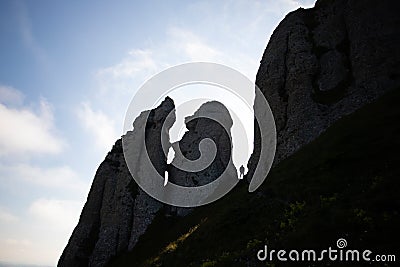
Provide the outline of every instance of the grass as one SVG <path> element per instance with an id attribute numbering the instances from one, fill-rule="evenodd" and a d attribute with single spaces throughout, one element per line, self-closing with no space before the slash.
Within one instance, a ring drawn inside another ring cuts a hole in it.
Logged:
<path id="1" fill-rule="evenodd" d="M 388 93 L 377 101 L 364 107 L 356 112 L 339 120 L 317 139 L 281 163 L 273 169 L 260 189 L 253 193 L 248 193 L 246 184 L 242 182 L 222 199 L 212 204 L 195 209 L 190 215 L 182 218 L 165 217 L 161 211 L 142 237 L 133 251 L 118 256 L 111 261 L 109 266 L 282 266 L 282 262 L 258 262 L 255 253 L 265 245 L 277 249 L 324 249 L 330 246 L 336 247 L 336 239 L 346 238 L 349 249 L 369 249 L 375 253 L 397 254 L 398 248 L 400 218 L 399 214 L 400 170 L 400 123 L 400 90 L 395 90 Z M 312 266 L 325 266 L 330 262 L 321 262 Z"/>

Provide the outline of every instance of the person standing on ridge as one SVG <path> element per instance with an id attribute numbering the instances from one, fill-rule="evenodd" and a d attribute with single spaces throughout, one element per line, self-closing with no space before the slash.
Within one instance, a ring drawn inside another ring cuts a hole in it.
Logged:
<path id="1" fill-rule="evenodd" d="M 240 174 L 239 179 L 243 179 L 244 173 L 245 170 L 243 165 L 241 165 L 240 170 L 239 168 Z"/>

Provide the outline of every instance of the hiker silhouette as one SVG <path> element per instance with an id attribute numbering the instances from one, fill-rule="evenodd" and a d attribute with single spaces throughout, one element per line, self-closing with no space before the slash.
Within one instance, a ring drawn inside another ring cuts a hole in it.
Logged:
<path id="1" fill-rule="evenodd" d="M 245 170 L 243 165 L 242 165 L 239 170 L 240 172 L 240 174 L 239 179 L 243 179 L 244 173 Z"/>

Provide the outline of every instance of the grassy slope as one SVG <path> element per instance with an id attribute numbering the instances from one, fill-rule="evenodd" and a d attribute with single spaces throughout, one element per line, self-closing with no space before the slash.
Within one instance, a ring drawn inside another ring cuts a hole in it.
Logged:
<path id="1" fill-rule="evenodd" d="M 246 185 L 242 183 L 226 196 L 215 203 L 197 209 L 190 215 L 180 219 L 166 218 L 160 214 L 140 240 L 134 251 L 118 257 L 112 262 L 113 266 L 274 266 L 266 262 L 260 264 L 256 259 L 256 252 L 266 244 L 271 248 L 277 249 L 326 248 L 330 246 L 336 247 L 336 240 L 342 237 L 347 239 L 349 249 L 358 249 L 367 248 L 376 253 L 396 254 L 399 262 L 398 246 L 400 218 L 399 214 L 400 168 L 399 143 L 400 123 L 400 89 L 389 93 L 377 101 L 338 121 L 316 140 L 303 148 L 294 155 L 282 162 L 272 170 L 261 188 L 254 193 L 248 193 Z"/>

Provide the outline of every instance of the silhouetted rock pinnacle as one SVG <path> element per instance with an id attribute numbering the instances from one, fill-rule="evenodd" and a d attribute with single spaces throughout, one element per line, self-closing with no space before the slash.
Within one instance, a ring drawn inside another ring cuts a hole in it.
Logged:
<path id="1" fill-rule="evenodd" d="M 170 147 L 168 131 L 175 121 L 175 108 L 172 99 L 167 97 L 158 107 L 152 110 L 142 112 L 133 124 L 133 130 L 126 133 L 123 138 L 117 141 L 97 171 L 86 203 L 84 207 L 79 221 L 59 261 L 58 266 L 105 266 L 111 258 L 119 253 L 133 249 L 140 237 L 151 223 L 159 211 L 163 216 L 186 215 L 191 209 L 171 207 L 156 200 L 139 188 L 129 171 L 124 156 L 123 145 L 127 144 L 125 152 L 138 168 L 132 171 L 143 172 L 140 167 L 147 151 L 151 163 L 162 177 L 167 169 L 170 174 L 170 182 L 186 186 L 205 184 L 214 180 L 228 167 L 234 177 L 236 174 L 236 170 L 231 161 L 231 132 L 232 120 L 227 109 L 219 102 L 210 102 L 203 104 L 195 114 L 186 120 L 188 130 L 179 144 L 182 152 L 187 158 L 192 160 L 199 156 L 198 144 L 203 138 L 211 138 L 217 146 L 217 153 L 215 158 L 208 168 L 198 173 L 180 172 L 171 165 L 168 167 L 166 153 Z M 225 125 L 226 129 L 217 123 L 209 119 L 200 116 L 215 113 L 219 120 Z M 134 173 L 135 177 L 142 179 L 153 179 L 141 173 Z M 166 143 L 162 146 L 162 139 Z M 171 112 L 173 116 L 168 116 Z"/>
<path id="2" fill-rule="evenodd" d="M 144 232 L 153 219 L 157 211 L 161 208 L 162 204 L 149 196 L 139 188 L 128 170 L 123 153 L 122 140 L 119 139 L 98 168 L 85 205 L 78 223 L 59 261 L 58 266 L 103 266 L 114 256 L 133 247 Z M 152 140 L 154 145 L 150 146 L 147 151 L 156 169 L 160 171 L 166 168 L 166 159 L 160 143 L 161 128 L 168 114 L 175 109 L 171 98 L 166 98 L 157 108 L 151 111 L 144 111 L 133 123 L 134 129 L 126 134 L 125 139 L 140 139 L 141 132 L 139 128 L 146 126 L 146 139 Z M 135 152 L 138 158 L 142 157 L 145 150 L 141 141 L 136 142 Z M 147 122 L 144 121 L 148 114 Z"/>

